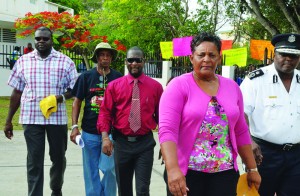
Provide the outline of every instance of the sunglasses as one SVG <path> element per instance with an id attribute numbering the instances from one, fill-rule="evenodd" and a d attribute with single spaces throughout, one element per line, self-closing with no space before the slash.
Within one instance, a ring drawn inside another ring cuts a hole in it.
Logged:
<path id="1" fill-rule="evenodd" d="M 46 42 L 50 40 L 50 38 L 48 37 L 35 37 L 36 42 L 37 41 L 41 41 L 42 40 Z"/>
<path id="2" fill-rule="evenodd" d="M 134 63 L 132 62 L 141 63 L 143 62 L 143 58 L 126 58 L 126 61 L 129 63 Z"/>

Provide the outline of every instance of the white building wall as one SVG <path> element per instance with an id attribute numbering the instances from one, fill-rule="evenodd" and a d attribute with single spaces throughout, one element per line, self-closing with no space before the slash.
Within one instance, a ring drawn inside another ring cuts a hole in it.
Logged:
<path id="1" fill-rule="evenodd" d="M 13 89 L 9 86 L 7 84 L 8 79 L 11 72 L 11 70 L 9 69 L 4 68 L 0 67 L 0 96 L 10 96 L 12 92 Z"/>
<path id="2" fill-rule="evenodd" d="M 50 2 L 47 0 L 0 0 L 0 29 L 14 29 L 14 25 L 15 21 L 19 18 L 25 17 L 25 16 L 29 11 L 33 14 L 40 12 L 46 11 L 57 12 L 59 7 L 64 9 L 73 15 L 74 11 L 73 9 L 60 5 Z M 25 38 L 16 38 L 16 43 L 8 42 L 2 42 L 0 37 L 0 52 L 9 52 L 11 51 L 6 51 L 5 47 L 12 48 L 15 46 L 26 47 L 29 42 L 34 46 L 34 39 L 33 35 Z M 0 55 L 0 66 L 7 65 L 6 60 L 8 56 Z"/>
<path id="3" fill-rule="evenodd" d="M 72 14 L 74 13 L 73 9 L 47 1 L 48 0 L 0 0 L 0 22 L 1 26 L 3 25 L 7 27 L 13 28 L 13 24 L 17 18 L 24 17 L 26 13 L 30 12 L 33 14 L 44 11 L 48 11 L 57 12 L 59 7 L 63 8 L 67 11 Z M 2 24 L 2 22 L 7 22 L 10 24 Z"/>
<path id="4" fill-rule="evenodd" d="M 14 23 L 16 19 L 24 17 L 29 11 L 33 14 L 40 12 L 46 11 L 57 12 L 59 7 L 66 9 L 69 13 L 73 14 L 74 10 L 70 8 L 50 2 L 46 0 L 0 0 L 0 28 L 13 29 L 14 29 Z M 28 42 L 34 42 L 33 37 L 29 37 L 27 38 L 21 39 L 17 38 L 17 43 L 6 43 L 0 42 L 0 44 L 16 45 L 21 46 L 26 46 Z"/>

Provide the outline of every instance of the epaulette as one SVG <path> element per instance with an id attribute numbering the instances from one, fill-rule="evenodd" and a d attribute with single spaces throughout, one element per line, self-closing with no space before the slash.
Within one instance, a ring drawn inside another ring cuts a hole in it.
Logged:
<path id="1" fill-rule="evenodd" d="M 256 69 L 258 70 L 253 71 L 248 74 L 249 79 L 251 80 L 257 77 L 264 75 L 264 72 L 260 69 Z"/>

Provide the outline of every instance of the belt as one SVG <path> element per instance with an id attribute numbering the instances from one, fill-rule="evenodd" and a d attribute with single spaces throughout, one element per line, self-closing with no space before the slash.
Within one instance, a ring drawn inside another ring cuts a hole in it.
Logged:
<path id="1" fill-rule="evenodd" d="M 116 140 L 119 137 L 126 139 L 129 142 L 136 142 L 140 140 L 145 137 L 153 134 L 151 130 L 147 133 L 143 135 L 131 136 L 129 136 L 122 134 L 120 130 L 114 128 L 113 133 L 114 131 L 113 135 L 114 134 Z"/>
<path id="2" fill-rule="evenodd" d="M 300 147 L 300 143 L 296 143 L 294 144 L 290 143 L 282 144 L 275 144 L 264 140 L 256 137 L 252 136 L 252 138 L 256 143 L 261 144 L 262 144 L 271 148 L 278 150 L 286 151 L 290 151 L 295 149 L 299 147 Z"/>

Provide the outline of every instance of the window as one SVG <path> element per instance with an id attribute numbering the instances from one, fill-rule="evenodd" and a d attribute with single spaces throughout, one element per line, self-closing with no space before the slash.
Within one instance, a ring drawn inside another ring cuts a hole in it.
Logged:
<path id="1" fill-rule="evenodd" d="M 12 43 L 16 43 L 16 31 L 12 29 L 0 29 L 0 40 L 1 42 Z"/>

